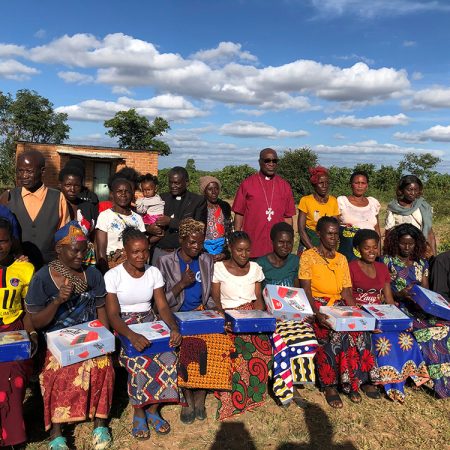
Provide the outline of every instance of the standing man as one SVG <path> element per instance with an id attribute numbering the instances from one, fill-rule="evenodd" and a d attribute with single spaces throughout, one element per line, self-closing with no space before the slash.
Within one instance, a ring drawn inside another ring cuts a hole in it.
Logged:
<path id="1" fill-rule="evenodd" d="M 17 187 L 2 195 L 0 203 L 5 203 L 15 215 L 21 228 L 22 236 L 22 246 L 23 252 L 38 270 L 44 263 L 50 262 L 56 255 L 54 249 L 54 233 L 69 221 L 69 214 L 66 200 L 60 191 L 46 187 L 41 180 L 45 170 L 45 160 L 42 154 L 34 149 L 22 153 L 18 156 L 16 164 L 16 183 Z"/>
<path id="2" fill-rule="evenodd" d="M 270 230 L 274 224 L 284 221 L 289 224 L 293 224 L 293 217 L 296 213 L 295 205 L 291 187 L 288 182 L 276 174 L 277 166 L 279 160 L 276 151 L 270 148 L 265 148 L 260 153 L 259 162 L 260 168 L 259 172 L 246 178 L 241 184 L 237 192 L 232 208 L 235 214 L 234 225 L 236 231 L 247 231 L 252 243 L 251 250 L 251 258 L 261 257 L 273 251 L 270 236 Z"/>
<path id="3" fill-rule="evenodd" d="M 164 209 L 164 215 L 158 218 L 154 224 L 146 227 L 150 234 L 162 237 L 156 244 L 152 259 L 152 264 L 155 265 L 160 256 L 172 252 L 180 246 L 178 233 L 179 225 L 181 220 L 189 217 L 206 224 L 207 218 L 207 210 L 206 201 L 204 197 L 188 191 L 189 181 L 189 175 L 186 169 L 182 167 L 176 166 L 171 169 L 168 174 L 169 186 L 169 193 L 165 193 L 161 194 L 161 198 L 165 202 Z"/>

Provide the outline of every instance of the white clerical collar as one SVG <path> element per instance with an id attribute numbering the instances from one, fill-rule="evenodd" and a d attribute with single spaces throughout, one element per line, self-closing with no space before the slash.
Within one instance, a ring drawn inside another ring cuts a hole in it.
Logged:
<path id="1" fill-rule="evenodd" d="M 180 196 L 176 196 L 175 199 L 179 201 L 180 200 L 183 198 Z"/>

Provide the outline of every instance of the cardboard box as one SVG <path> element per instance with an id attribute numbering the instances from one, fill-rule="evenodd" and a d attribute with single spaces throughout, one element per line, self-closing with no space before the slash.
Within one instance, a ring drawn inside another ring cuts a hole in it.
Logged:
<path id="1" fill-rule="evenodd" d="M 375 328 L 375 319 L 372 315 L 357 307 L 353 306 L 335 306 L 331 307 L 325 306 L 320 306 L 320 312 L 325 314 L 329 317 L 328 322 L 333 330 L 338 331 L 373 331 Z"/>
<path id="2" fill-rule="evenodd" d="M 48 349 L 58 361 L 61 366 L 66 366 L 113 352 L 115 349 L 115 338 L 113 334 L 103 326 L 98 319 L 93 321 L 84 323 L 58 330 L 46 333 L 47 345 Z"/>
<path id="3" fill-rule="evenodd" d="M 299 288 L 271 285 L 266 285 L 263 291 L 263 297 L 267 307 L 267 310 L 276 318 L 284 321 L 291 320 L 304 320 L 306 317 L 314 315 L 309 302 L 303 289 Z"/>
<path id="4" fill-rule="evenodd" d="M 430 314 L 443 319 L 450 320 L 450 305 L 448 301 L 440 294 L 424 288 L 418 285 L 414 285 L 411 290 L 412 298 L 420 307 L 422 309 L 426 312 Z"/>
<path id="5" fill-rule="evenodd" d="M 400 310 L 396 305 L 388 304 L 368 304 L 366 305 L 362 305 L 363 309 L 373 316 L 376 320 L 375 328 L 379 330 L 388 332 L 389 331 L 403 331 L 412 327 L 412 319 Z"/>
<path id="6" fill-rule="evenodd" d="M 127 356 L 132 357 L 146 355 L 150 356 L 156 354 L 175 350 L 169 346 L 170 336 L 170 328 L 162 321 L 156 321 L 147 323 L 133 324 L 128 327 L 133 331 L 146 337 L 152 344 L 141 352 L 137 351 L 126 337 L 118 335 Z"/>
<path id="7" fill-rule="evenodd" d="M 205 310 L 203 311 L 197 311 L 181 312 L 173 313 L 176 319 L 182 336 L 206 334 L 224 333 L 225 319 L 217 312 L 209 310 Z"/>
<path id="8" fill-rule="evenodd" d="M 232 332 L 237 333 L 274 333 L 276 326 L 276 318 L 264 311 L 256 310 L 226 310 L 225 313 L 226 319 L 231 325 Z"/>
<path id="9" fill-rule="evenodd" d="M 28 337 L 28 333 L 24 330 L 19 330 L 0 333 L 0 362 L 9 362 L 19 360 L 25 360 L 30 358 L 31 352 L 31 343 Z"/>

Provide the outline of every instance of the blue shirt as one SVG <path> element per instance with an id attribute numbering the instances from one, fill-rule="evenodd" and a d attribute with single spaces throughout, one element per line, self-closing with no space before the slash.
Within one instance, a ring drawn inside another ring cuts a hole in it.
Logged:
<path id="1" fill-rule="evenodd" d="M 184 301 L 179 311 L 190 311 L 194 310 L 199 307 L 202 302 L 202 284 L 200 271 L 199 262 L 198 258 L 192 260 L 189 264 L 190 269 L 195 275 L 195 282 L 186 288 L 184 290 Z M 186 271 L 187 265 L 185 261 L 181 257 L 179 258 L 180 264 L 180 270 L 182 274 Z"/>

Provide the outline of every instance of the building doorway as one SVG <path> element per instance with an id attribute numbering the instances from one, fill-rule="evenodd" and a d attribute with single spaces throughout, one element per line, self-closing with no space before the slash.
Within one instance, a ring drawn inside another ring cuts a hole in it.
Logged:
<path id="1" fill-rule="evenodd" d="M 95 193 L 98 197 L 100 201 L 108 200 L 109 196 L 108 180 L 110 176 L 111 170 L 111 164 L 107 162 L 94 162 L 94 172 L 93 189 Z"/>

